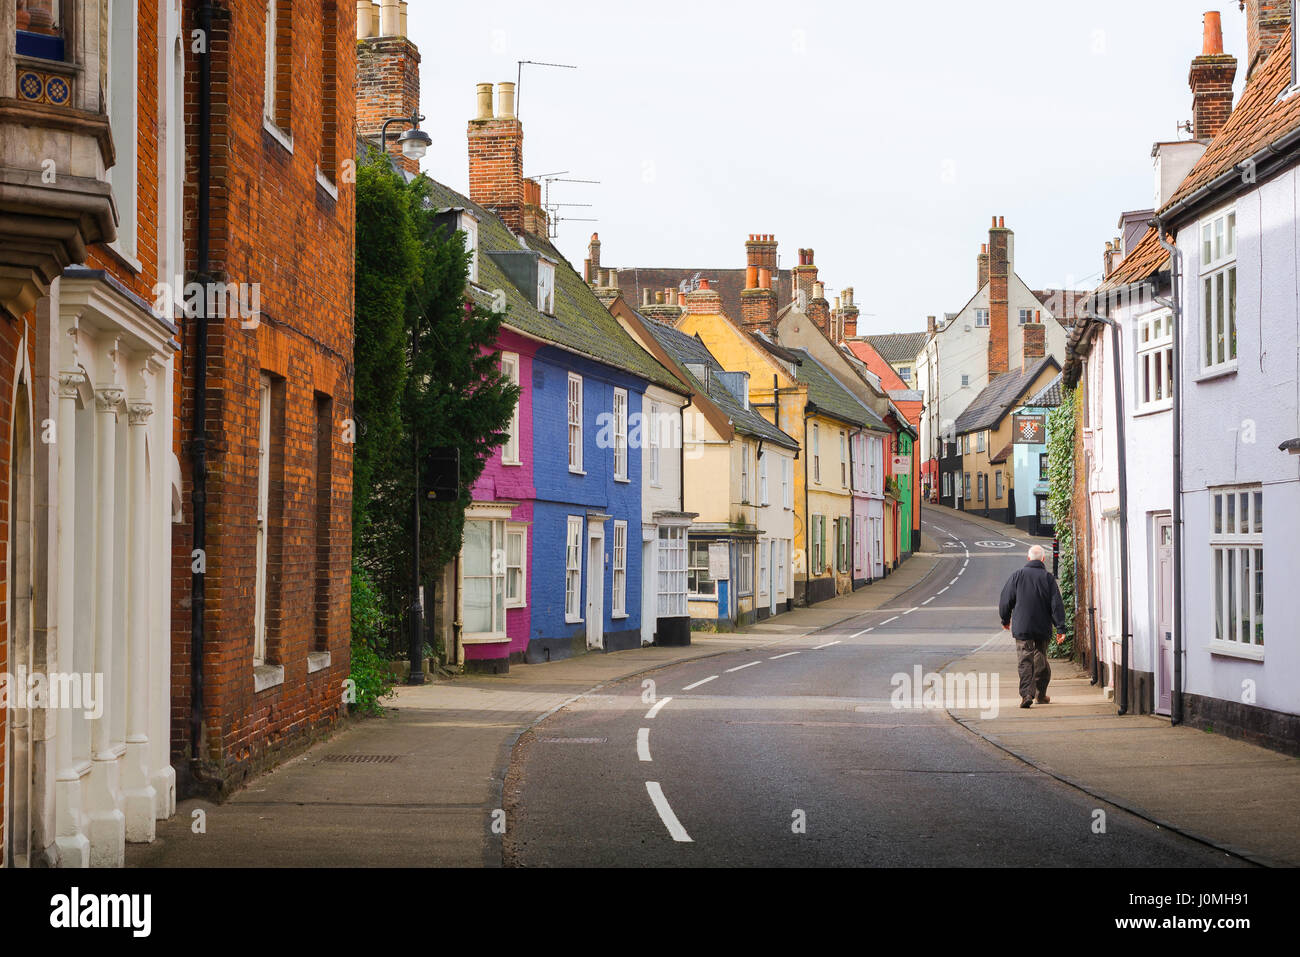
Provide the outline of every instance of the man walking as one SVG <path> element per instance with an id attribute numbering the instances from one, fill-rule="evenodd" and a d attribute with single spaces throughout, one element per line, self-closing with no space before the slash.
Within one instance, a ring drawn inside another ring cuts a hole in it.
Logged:
<path id="1" fill-rule="evenodd" d="M 1018 658 L 1019 690 L 1022 708 L 1032 707 L 1036 693 L 1038 704 L 1048 704 L 1050 700 L 1046 693 L 1051 674 L 1046 655 L 1047 645 L 1054 624 L 1058 645 L 1064 641 L 1065 613 L 1062 599 L 1056 580 L 1045 568 L 1046 550 L 1035 544 L 1027 553 L 1028 562 L 1008 579 L 1001 593 L 999 610 L 1003 628 L 1011 631 L 1016 641 Z"/>

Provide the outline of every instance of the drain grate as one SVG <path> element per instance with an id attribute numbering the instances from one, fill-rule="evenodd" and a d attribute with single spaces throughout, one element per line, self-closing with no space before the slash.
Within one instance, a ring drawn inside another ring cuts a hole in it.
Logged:
<path id="1" fill-rule="evenodd" d="M 380 764 L 393 763 L 398 759 L 399 755 L 369 754 L 330 754 L 323 757 L 322 761 L 336 763 L 373 764 Z"/>

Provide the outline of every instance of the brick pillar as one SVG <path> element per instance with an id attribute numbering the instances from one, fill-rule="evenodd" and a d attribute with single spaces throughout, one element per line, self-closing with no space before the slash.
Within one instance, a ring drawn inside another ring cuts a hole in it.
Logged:
<path id="1" fill-rule="evenodd" d="M 523 228 L 526 233 L 541 237 L 549 238 L 549 220 L 547 212 L 542 206 L 541 189 L 540 184 L 532 179 L 523 179 Z"/>
<path id="2" fill-rule="evenodd" d="M 977 258 L 977 292 L 982 289 L 989 280 L 989 253 L 987 244 L 981 244 L 981 250 Z"/>
<path id="3" fill-rule="evenodd" d="M 817 280 L 818 270 L 814 263 L 814 249 L 799 249 L 799 259 L 794 271 L 792 286 L 792 299 L 798 299 L 801 291 L 804 295 L 805 302 L 813 297 L 813 287 Z"/>
<path id="4" fill-rule="evenodd" d="M 1290 0 L 1245 0 L 1247 21 L 1247 44 L 1248 50 L 1246 80 L 1250 80 L 1283 36 L 1290 25 Z"/>
<path id="5" fill-rule="evenodd" d="M 514 112 L 514 83 L 500 83 L 498 87 L 501 99 L 494 115 L 491 111 L 491 85 L 480 85 L 480 112 L 468 125 L 469 181 L 469 196 L 472 201 L 495 212 L 512 231 L 519 233 L 524 229 L 524 192 L 522 172 L 522 127 Z M 484 108 L 483 86 L 488 86 L 485 112 Z"/>
<path id="6" fill-rule="evenodd" d="M 776 292 L 772 287 L 772 273 L 765 267 L 748 267 L 756 270 L 756 287 L 746 289 L 741 292 L 741 320 L 744 327 L 758 329 L 770 333 L 777 313 L 777 301 Z"/>
<path id="7" fill-rule="evenodd" d="M 707 279 L 701 279 L 699 287 L 685 296 L 685 313 L 690 314 L 697 314 L 716 315 L 722 313 L 722 301 L 720 293 L 711 289 Z"/>
<path id="8" fill-rule="evenodd" d="M 1223 53 L 1222 35 L 1219 14 L 1215 12 L 1205 13 L 1203 54 L 1193 59 L 1189 75 L 1189 84 L 1193 93 L 1193 136 L 1198 139 L 1209 139 L 1215 136 L 1228 121 L 1232 110 L 1233 86 L 1237 65 L 1236 58 Z"/>
<path id="9" fill-rule="evenodd" d="M 357 131 L 360 136 L 377 143 L 385 120 L 395 117 L 408 117 L 418 112 L 419 106 L 420 55 L 418 49 L 408 38 L 400 36 L 383 36 L 359 39 L 357 49 Z M 403 157 L 395 139 L 410 126 L 395 124 L 389 127 L 388 152 L 393 155 L 399 167 L 415 175 L 419 174 L 419 162 Z"/>
<path id="10" fill-rule="evenodd" d="M 1005 228 L 1003 219 L 995 217 L 989 236 L 989 284 L 990 318 L 987 374 L 989 379 L 1008 371 L 1009 309 L 1009 283 L 1011 247 L 1011 231 Z"/>
<path id="11" fill-rule="evenodd" d="M 830 327 L 830 309 L 829 304 L 824 295 L 824 286 L 820 281 L 813 284 L 812 294 L 808 301 L 805 313 L 809 318 L 821 331 L 829 336 L 832 335 Z"/>
<path id="12" fill-rule="evenodd" d="M 853 287 L 846 287 L 841 293 L 841 307 L 842 329 L 844 338 L 852 338 L 857 336 L 857 325 L 860 312 L 855 303 Z"/>
<path id="13" fill-rule="evenodd" d="M 585 262 L 584 278 L 589 283 L 596 282 L 600 268 L 600 255 L 601 243 L 597 233 L 593 232 L 589 245 L 588 257 Z"/>

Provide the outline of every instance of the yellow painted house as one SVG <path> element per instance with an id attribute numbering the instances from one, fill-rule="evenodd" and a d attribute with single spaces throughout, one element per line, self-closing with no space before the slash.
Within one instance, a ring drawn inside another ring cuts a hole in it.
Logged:
<path id="1" fill-rule="evenodd" d="M 852 506 L 849 436 L 869 422 L 870 413 L 806 352 L 784 349 L 762 335 L 745 331 L 722 312 L 721 297 L 703 281 L 700 288 L 684 296 L 684 312 L 674 324 L 679 331 L 699 338 L 725 370 L 748 373 L 749 406 L 800 443 L 800 456 L 794 476 L 794 553 L 792 559 L 795 603 L 812 603 L 852 591 Z"/>

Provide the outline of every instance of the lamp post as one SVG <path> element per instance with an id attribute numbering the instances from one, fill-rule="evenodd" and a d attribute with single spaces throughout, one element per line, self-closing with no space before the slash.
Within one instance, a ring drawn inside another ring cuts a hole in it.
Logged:
<path id="1" fill-rule="evenodd" d="M 412 444 L 414 491 L 413 500 L 412 579 L 412 601 L 408 609 L 409 660 L 410 668 L 408 679 L 409 685 L 422 685 L 427 680 L 423 668 L 424 624 L 424 611 L 421 596 L 420 550 L 421 518 L 420 458 L 418 433 L 413 432 Z M 381 144 L 386 151 L 389 138 L 388 127 L 394 124 L 407 124 L 411 127 L 397 137 L 403 156 L 416 162 L 424 157 L 432 141 L 430 136 L 418 127 L 423 118 L 416 110 L 408 117 L 395 117 L 386 119 L 381 129 Z M 418 353 L 419 315 L 413 319 L 412 338 L 412 366 L 417 361 Z"/>

